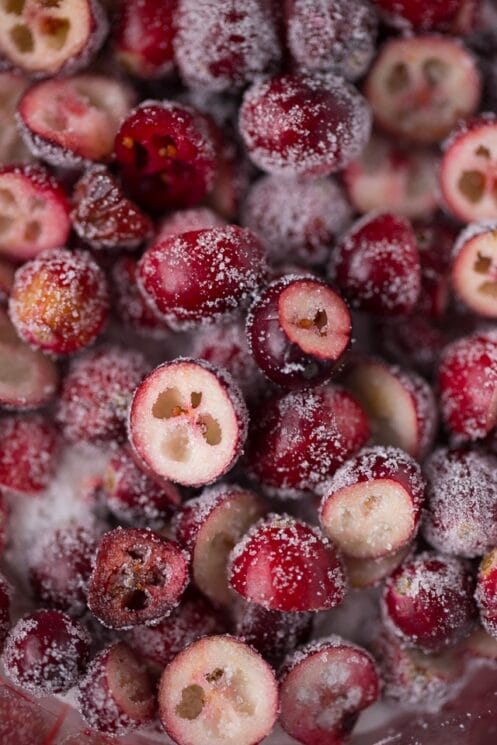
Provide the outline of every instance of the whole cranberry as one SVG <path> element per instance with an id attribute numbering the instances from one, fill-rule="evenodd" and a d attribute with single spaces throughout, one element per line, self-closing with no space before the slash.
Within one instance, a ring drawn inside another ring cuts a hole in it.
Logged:
<path id="1" fill-rule="evenodd" d="M 40 415 L 31 414 L 22 416 L 7 416 L 0 420 L 0 440 L 2 444 L 0 451 L 0 486 L 7 490 L 24 494 L 36 494 L 44 490 L 52 477 L 56 466 L 55 457 L 58 449 L 59 437 L 52 423 Z"/>
<path id="2" fill-rule="evenodd" d="M 436 319 L 441 318 L 446 311 L 449 301 L 451 256 L 456 235 L 455 229 L 447 222 L 438 219 L 420 222 L 413 225 L 419 253 L 421 272 L 421 292 L 416 309 L 424 315 Z"/>
<path id="3" fill-rule="evenodd" d="M 178 0 L 142 0 L 130 3 L 123 0 L 119 4 L 119 12 L 114 33 L 113 44 L 117 59 L 126 70 L 137 77 L 147 79 L 163 76 L 173 71 L 174 64 L 173 42 L 176 31 L 175 15 L 177 11 Z"/>
<path id="4" fill-rule="evenodd" d="M 451 28 L 456 32 L 463 33 L 467 31 L 474 17 L 479 0 L 440 0 L 373 0 L 376 5 L 387 13 L 394 21 L 408 23 L 415 30 L 446 30 Z M 468 15 L 468 20 L 464 19 L 464 15 Z"/>

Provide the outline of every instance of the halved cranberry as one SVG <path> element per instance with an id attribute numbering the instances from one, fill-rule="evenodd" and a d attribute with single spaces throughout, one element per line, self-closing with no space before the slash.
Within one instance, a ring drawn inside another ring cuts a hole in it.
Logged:
<path id="1" fill-rule="evenodd" d="M 2 104 L 0 108 L 0 163 L 4 164 L 25 162 L 29 157 L 28 153 L 20 136 L 15 117 L 16 110 L 19 99 L 30 82 L 20 74 L 9 70 L 0 72 L 0 89 L 2 93 Z"/>
<path id="2" fill-rule="evenodd" d="M 366 96 L 373 109 L 376 121 L 385 129 L 395 135 L 420 143 L 439 143 L 452 129 L 460 118 L 467 117 L 477 109 L 481 94 L 481 78 L 475 59 L 458 40 L 435 35 L 391 39 L 384 45 L 369 72 L 365 87 Z"/>
<path id="3" fill-rule="evenodd" d="M 176 31 L 176 19 L 178 0 L 143 0 L 138 3 L 120 2 L 117 23 L 113 36 L 113 46 L 116 57 L 126 71 L 137 77 L 147 79 L 161 77 L 171 73 L 174 67 L 174 57 L 173 42 Z"/>
<path id="4" fill-rule="evenodd" d="M 177 604 L 188 582 L 188 563 L 184 554 L 176 544 L 149 530 L 134 528 L 118 528 L 104 534 L 98 549 L 95 566 L 88 585 L 88 606 L 101 623 L 110 628 L 122 629 L 146 623 L 157 622 L 165 618 Z"/>
<path id="5" fill-rule="evenodd" d="M 58 435 L 53 425 L 40 415 L 31 414 L 22 416 L 7 416 L 0 419 L 0 440 L 2 444 L 0 451 L 0 486 L 10 491 L 26 494 L 36 494 L 44 490 L 51 478 L 56 467 L 55 458 L 58 448 Z"/>
<path id="6" fill-rule="evenodd" d="M 476 591 L 475 595 L 480 613 L 481 622 L 485 630 L 494 637 L 497 637 L 497 549 L 494 548 L 488 553 L 483 558 L 479 568 Z"/>
<path id="7" fill-rule="evenodd" d="M 120 256 L 112 267 L 111 274 L 112 286 L 114 293 L 114 309 L 123 324 L 143 335 L 161 338 L 167 336 L 170 330 L 165 322 L 152 312 L 139 290 L 136 279 L 138 264 L 138 259 L 130 256 Z"/>
<path id="8" fill-rule="evenodd" d="M 288 176 L 323 176 L 341 169 L 358 156 L 368 140 L 371 126 L 371 116 L 366 102 L 353 87 L 332 76 L 312 78 L 284 75 L 255 83 L 245 93 L 240 111 L 239 128 L 250 158 L 266 172 Z"/>
<path id="9" fill-rule="evenodd" d="M 2 650 L 5 640 L 9 632 L 11 625 L 10 613 L 11 597 L 11 592 L 8 584 L 4 577 L 0 573 L 0 654 Z"/>

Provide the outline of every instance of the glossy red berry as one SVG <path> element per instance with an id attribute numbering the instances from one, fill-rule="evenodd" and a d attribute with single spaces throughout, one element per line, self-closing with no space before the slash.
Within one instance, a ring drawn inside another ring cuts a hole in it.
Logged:
<path id="1" fill-rule="evenodd" d="M 124 0 L 118 4 L 119 14 L 113 36 L 113 45 L 117 59 L 126 71 L 139 78 L 147 79 L 165 76 L 174 70 L 174 56 L 173 43 L 176 31 L 176 19 L 178 0 L 141 0 L 141 2 L 130 3 Z"/>
<path id="2" fill-rule="evenodd" d="M 34 495 L 44 490 L 52 478 L 56 465 L 55 458 L 57 453 L 59 441 L 57 432 L 52 423 L 40 415 L 31 414 L 22 416 L 6 416 L 0 420 L 0 438 L 2 445 L 0 452 L 0 486 L 9 491 Z"/>

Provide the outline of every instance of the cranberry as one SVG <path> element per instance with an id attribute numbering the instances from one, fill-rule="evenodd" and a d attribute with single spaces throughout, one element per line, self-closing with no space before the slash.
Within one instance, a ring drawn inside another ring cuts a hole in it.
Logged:
<path id="1" fill-rule="evenodd" d="M 29 157 L 26 147 L 22 141 L 15 117 L 16 109 L 19 100 L 29 83 L 28 79 L 16 71 L 8 70 L 0 72 L 0 88 L 2 92 L 2 106 L 0 112 L 0 163 L 4 164 L 11 163 L 24 163 Z"/>
<path id="2" fill-rule="evenodd" d="M 448 308 L 450 289 L 450 270 L 454 243 L 456 236 L 454 228 L 447 222 L 437 219 L 415 223 L 414 227 L 421 265 L 421 292 L 416 310 L 431 318 L 438 319 L 443 317 Z"/>
<path id="3" fill-rule="evenodd" d="M 174 65 L 174 57 L 173 42 L 176 31 L 176 17 L 178 0 L 142 0 L 138 3 L 130 3 L 125 1 L 119 3 L 119 14 L 113 37 L 113 44 L 116 57 L 126 71 L 140 78 L 148 79 L 163 76 L 172 72 Z"/>
<path id="4" fill-rule="evenodd" d="M 188 581 L 188 565 L 186 557 L 176 544 L 149 530 L 133 528 L 118 528 L 105 534 L 101 540 L 96 557 L 95 566 L 89 582 L 88 593 L 88 606 L 99 621 L 109 628 L 121 629 L 151 622 L 157 622 L 165 618 L 178 603 Z"/>
<path id="5" fill-rule="evenodd" d="M 7 543 L 8 537 L 8 529 L 9 507 L 4 496 L 0 490 L 0 559 L 4 552 Z"/>
<path id="6" fill-rule="evenodd" d="M 375 4 L 384 11 L 394 20 L 405 24 L 406 22 L 415 29 L 424 30 L 444 30 L 451 29 L 462 34 L 466 30 L 462 15 L 469 11 L 470 19 L 474 14 L 474 10 L 480 0 L 442 0 L 374 0 Z"/>
<path id="7" fill-rule="evenodd" d="M 7 637 L 2 656 L 2 662 L 9 677 L 19 686 L 36 695 L 44 695 L 65 692 L 75 684 L 83 673 L 90 656 L 90 637 L 81 624 L 60 611 L 54 610 L 41 610 L 24 617 L 16 623 Z"/>
<path id="8" fill-rule="evenodd" d="M 379 315 L 394 316 L 412 311 L 419 297 L 421 285 L 420 260 L 415 236 L 409 221 L 405 218 L 388 213 L 368 215 L 357 222 L 338 246 L 332 261 L 331 272 L 335 274 L 337 283 L 354 308 Z"/>
<path id="9" fill-rule="evenodd" d="M 68 354 L 78 351 L 92 343 L 104 327 L 108 311 L 108 299 L 106 282 L 102 271 L 86 251 L 74 253 L 64 249 L 58 249 L 43 254 L 25 264 L 17 271 L 9 303 L 9 313 L 18 333 L 26 342 L 43 350 L 59 354 Z"/>
<path id="10" fill-rule="evenodd" d="M 136 280 L 138 260 L 130 256 L 121 256 L 114 264 L 111 271 L 112 284 L 114 293 L 115 308 L 121 322 L 128 327 L 143 335 L 161 338 L 168 335 L 168 325 L 159 318 L 152 311 L 139 291 Z"/>
<path id="11" fill-rule="evenodd" d="M 351 588 L 356 589 L 362 589 L 375 587 L 381 583 L 392 574 L 395 569 L 413 552 L 413 544 L 407 543 L 398 550 L 381 557 L 374 559 L 357 558 L 345 555 L 343 557 L 349 583 Z"/>
<path id="12" fill-rule="evenodd" d="M 355 89 L 336 77 L 328 76 L 323 80 L 287 75 L 283 75 L 256 83 L 246 91 L 240 111 L 240 132 L 250 157 L 260 168 L 271 173 L 288 176 L 323 176 L 341 169 L 358 156 L 369 138 L 371 122 L 369 110 L 364 100 Z"/>
<path id="13" fill-rule="evenodd" d="M 317 389 L 295 392 L 261 402 L 252 419 L 247 452 L 248 469 L 268 490 L 284 497 L 297 496 L 304 490 L 313 490 L 331 476 L 338 467 L 364 445 L 369 436 L 369 428 L 363 411 L 352 396 L 341 389 L 329 386 Z"/>
<path id="14" fill-rule="evenodd" d="M 415 314 L 404 318 L 385 321 L 378 327 L 377 334 L 383 354 L 405 368 L 411 368 L 428 378 L 432 378 L 437 368 L 440 355 L 447 342 L 447 338 L 443 331 L 436 326 L 428 319 L 420 315 Z"/>
<path id="15" fill-rule="evenodd" d="M 454 246 L 451 277 L 453 286 L 457 295 L 470 310 L 479 315 L 490 318 L 497 318 L 497 305 L 495 293 L 497 286 L 497 276 L 495 265 L 497 244 L 494 223 L 484 222 L 477 224 L 471 224 L 461 232 Z"/>
<path id="16" fill-rule="evenodd" d="M 10 491 L 26 494 L 36 494 L 44 490 L 52 477 L 56 465 L 55 460 L 58 448 L 58 438 L 56 430 L 50 422 L 40 415 L 30 414 L 22 416 L 6 416 L 0 420 L 0 440 L 2 444 L 0 451 L 0 486 Z"/>
<path id="17" fill-rule="evenodd" d="M 488 553 L 483 558 L 479 568 L 475 597 L 479 607 L 481 623 L 486 631 L 495 638 L 497 635 L 497 549 L 494 548 Z"/>
<path id="18" fill-rule="evenodd" d="M 193 208 L 173 211 L 160 221 L 158 231 L 155 237 L 155 242 L 160 242 L 170 237 L 175 237 L 183 233 L 211 228 L 223 227 L 226 223 L 221 217 L 208 207 L 197 207 Z"/>
<path id="19" fill-rule="evenodd" d="M 0 652 L 1 652 L 5 641 L 8 635 L 11 624 L 10 616 L 11 594 L 9 586 L 3 576 L 0 573 Z"/>

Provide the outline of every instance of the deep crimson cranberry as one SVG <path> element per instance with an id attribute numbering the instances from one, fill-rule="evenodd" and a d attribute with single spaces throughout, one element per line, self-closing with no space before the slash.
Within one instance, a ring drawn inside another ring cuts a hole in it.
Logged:
<path id="1" fill-rule="evenodd" d="M 330 377 L 335 366 L 346 350 L 350 342 L 352 327 L 350 312 L 342 298 L 325 283 L 312 277 L 300 277 L 289 275 L 271 283 L 254 302 L 247 317 L 247 338 L 253 357 L 264 374 L 273 382 L 285 388 L 307 387 L 321 383 Z"/>
<path id="2" fill-rule="evenodd" d="M 123 67 L 133 75 L 145 79 L 158 77 L 171 73 L 174 66 L 174 57 L 173 42 L 176 30 L 175 15 L 177 11 L 178 0 L 142 0 L 138 2 L 130 3 L 123 0 L 119 3 L 119 12 L 113 38 L 113 44 L 116 56 Z"/>
<path id="3" fill-rule="evenodd" d="M 134 249 L 152 234 L 152 224 L 149 218 L 123 194 L 120 184 L 105 166 L 95 165 L 88 169 L 77 183 L 73 195 L 74 208 L 71 215 L 73 227 L 80 238 L 94 249 Z"/>
<path id="4" fill-rule="evenodd" d="M 104 327 L 108 312 L 108 302 L 107 287 L 104 274 L 88 253 L 84 252 L 73 253 L 65 249 L 56 249 L 45 253 L 26 263 L 17 270 L 9 302 L 9 313 L 18 333 L 26 342 L 43 350 L 57 354 L 69 354 L 80 350 L 92 343 Z"/>
<path id="5" fill-rule="evenodd" d="M 160 221 L 157 233 L 155 237 L 155 242 L 187 232 L 201 230 L 209 228 L 221 227 L 226 224 L 225 220 L 208 207 L 197 207 L 193 208 L 173 211 Z"/>
<path id="6" fill-rule="evenodd" d="M 147 372 L 147 363 L 140 352 L 113 346 L 92 350 L 72 363 L 69 372 L 64 381 L 57 409 L 57 420 L 61 427 L 64 437 L 72 442 L 82 441 L 97 442 L 125 439 L 127 410 L 133 393 Z"/>
<path id="7" fill-rule="evenodd" d="M 378 326 L 376 337 L 379 341 L 382 353 L 388 358 L 406 368 L 411 368 L 431 380 L 437 368 L 439 358 L 448 340 L 444 332 L 423 316 L 415 314 L 401 319 L 386 319 Z"/>
<path id="8" fill-rule="evenodd" d="M 10 590 L 7 582 L 0 573 L 0 653 L 2 650 L 4 642 L 7 637 L 11 625 L 10 614 Z"/>
<path id="9" fill-rule="evenodd" d="M 138 260 L 130 256 L 120 256 L 111 269 L 112 286 L 114 293 L 114 308 L 121 322 L 126 326 L 144 335 L 161 338 L 167 335 L 169 330 L 166 323 L 155 315 L 149 307 L 138 288 L 136 279 Z"/>
<path id="10" fill-rule="evenodd" d="M 413 310 L 420 294 L 421 282 L 420 260 L 415 235 L 408 219 L 389 213 L 368 215 L 357 222 L 338 246 L 332 260 L 331 273 L 336 276 L 337 284 L 355 308 L 380 315 L 391 316 L 408 313 Z"/>
<path id="11" fill-rule="evenodd" d="M 36 695 L 44 695 L 65 692 L 75 684 L 84 671 L 90 655 L 90 637 L 81 624 L 60 611 L 54 610 L 40 610 L 24 617 L 16 623 L 7 637 L 2 656 L 2 663 L 7 674 L 16 684 Z"/>
<path id="12" fill-rule="evenodd" d="M 451 27 L 456 31 L 463 32 L 467 23 L 469 23 L 480 0 L 372 0 L 378 7 L 387 12 L 392 19 L 406 22 L 415 29 L 424 30 L 446 30 Z M 467 22 L 462 16 L 463 13 L 467 13 L 469 17 Z M 459 15 L 462 26 L 458 29 L 458 17 Z"/>
<path id="13" fill-rule="evenodd" d="M 421 291 L 417 306 L 417 311 L 430 317 L 437 319 L 442 317 L 446 311 L 449 301 L 451 256 L 456 236 L 456 232 L 452 226 L 438 218 L 438 219 L 413 224 L 419 254 L 421 269 Z"/>
<path id="14" fill-rule="evenodd" d="M 213 183 L 216 166 L 216 152 L 208 129 L 202 116 L 192 109 L 171 101 L 156 102 L 152 101 L 143 103 L 131 112 L 121 125 L 115 140 L 115 154 L 122 171 L 123 182 L 127 190 L 138 203 L 155 212 L 160 212 L 167 208 L 177 208 L 193 206 L 200 202 Z"/>
<path id="15" fill-rule="evenodd" d="M 288 612 L 316 611 L 332 608 L 342 602 L 346 589 L 346 578 L 341 560 L 335 548 L 317 529 L 286 515 L 273 514 L 255 524 L 233 550 L 228 574 L 231 587 L 245 599 L 258 604 L 269 610 Z"/>
<path id="16" fill-rule="evenodd" d="M 340 79 L 329 76 L 321 80 L 288 75 L 283 75 L 256 83 L 246 91 L 240 111 L 239 128 L 249 155 L 256 165 L 268 172 L 288 176 L 323 176 L 341 169 L 358 156 L 369 138 L 371 123 L 371 116 L 367 104 L 357 91 Z"/>
<path id="17" fill-rule="evenodd" d="M 0 419 L 0 440 L 2 444 L 0 451 L 0 486 L 10 491 L 26 494 L 35 494 L 41 492 L 48 484 L 55 469 L 55 458 L 58 448 L 58 437 L 54 426 L 46 419 L 39 415 L 30 414 L 23 416 L 8 416 Z"/>
<path id="18" fill-rule="evenodd" d="M 177 604 L 188 582 L 188 563 L 185 555 L 176 544 L 149 530 L 133 528 L 119 528 L 105 533 L 99 545 L 94 568 L 88 587 L 88 605 L 93 614 L 107 627 L 121 629 L 164 619 Z"/>
<path id="19" fill-rule="evenodd" d="M 264 278 L 266 268 L 263 249 L 257 238 L 248 230 L 232 225 L 223 227 L 187 232 L 152 245 L 145 253 L 139 263 L 137 277 L 140 289 L 152 308 L 169 324 L 175 328 L 184 328 L 208 320 L 213 320 L 237 309 L 241 302 L 252 295 Z"/>
<path id="20" fill-rule="evenodd" d="M 383 597 L 383 609 L 388 627 L 408 645 L 418 647 L 428 652 L 439 650 L 446 646 L 452 645 L 469 634 L 476 619 L 476 607 L 473 597 L 475 583 L 467 565 L 457 558 L 444 556 L 435 552 L 423 552 L 401 565 L 387 581 Z"/>
<path id="21" fill-rule="evenodd" d="M 57 529 L 46 537 L 37 548 L 36 556 L 30 565 L 29 578 L 32 590 L 37 600 L 48 607 L 64 611 L 73 616 L 80 616 L 86 610 L 86 591 L 98 542 L 97 530 L 93 526 L 89 527 L 71 525 Z"/>
<path id="22" fill-rule="evenodd" d="M 313 622 L 313 616 L 309 613 L 285 613 L 280 611 L 270 610 L 254 603 L 244 603 L 239 607 L 235 628 L 236 635 L 259 652 L 274 668 L 278 669 L 288 654 L 294 651 L 298 645 L 308 641 L 312 630 Z"/>
<path id="23" fill-rule="evenodd" d="M 112 456 L 106 468 L 103 480 L 103 497 L 108 508 L 117 518 L 137 527 L 162 527 L 181 502 L 181 494 L 175 485 L 164 480 L 156 481 L 141 468 L 139 468 L 128 446 L 123 446 Z"/>
<path id="24" fill-rule="evenodd" d="M 247 463 L 249 471 L 270 491 L 282 496 L 297 496 L 304 490 L 313 490 L 333 474 L 338 467 L 364 445 L 370 434 L 365 414 L 352 396 L 343 390 L 328 385 L 322 388 L 292 392 L 283 396 L 263 401 L 253 415 L 247 450 Z"/>
<path id="25" fill-rule="evenodd" d="M 480 619 L 482 624 L 486 631 L 494 637 L 497 637 L 497 549 L 494 548 L 484 556 L 480 565 L 478 574 L 476 591 L 475 595 L 480 613 Z"/>

